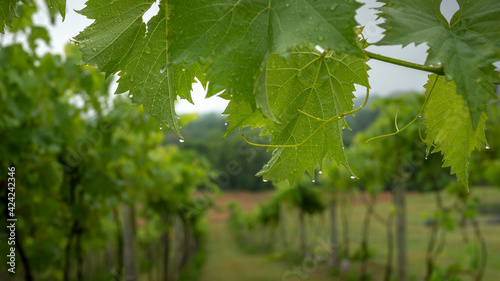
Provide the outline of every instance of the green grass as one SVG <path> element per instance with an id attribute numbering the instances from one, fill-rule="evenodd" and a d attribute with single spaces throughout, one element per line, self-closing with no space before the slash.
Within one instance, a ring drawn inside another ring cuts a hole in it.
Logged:
<path id="1" fill-rule="evenodd" d="M 222 281 L 232 281 L 236 280 L 241 281 L 260 280 L 264 281 L 269 280 L 281 280 L 281 274 L 287 269 L 285 263 L 272 261 L 266 256 L 255 254 L 248 254 L 239 248 L 226 222 L 215 222 L 210 225 L 210 233 L 207 242 L 207 259 L 205 265 L 201 273 L 201 281 L 211 281 L 215 280 Z"/>
<path id="2" fill-rule="evenodd" d="M 289 278 L 288 280 L 345 280 L 331 277 L 324 263 L 320 263 L 312 265 L 300 260 L 291 263 L 293 253 L 299 251 L 297 217 L 293 211 L 287 217 L 287 233 L 289 244 L 289 252 L 284 259 L 272 258 L 279 255 L 250 253 L 241 249 L 237 244 L 226 222 L 210 224 L 210 236 L 207 242 L 207 260 L 201 274 L 201 280 L 287 280 L 283 278 L 285 273 L 295 270 L 302 275 L 299 279 Z M 408 252 L 410 280 L 421 280 L 425 272 L 425 255 L 430 229 L 424 225 L 426 215 L 435 211 L 435 199 L 432 193 L 416 195 L 407 197 L 408 223 Z M 437 260 L 438 266 L 442 269 L 456 262 L 467 268 L 471 259 L 470 245 L 464 244 L 462 232 L 458 228 L 446 234 L 446 245 L 444 250 Z M 500 225 L 489 225 L 485 223 L 486 217 L 480 216 L 480 226 L 488 246 L 488 266 L 483 281 L 496 281 L 500 275 Z M 373 280 L 379 280 L 383 271 L 386 253 L 386 243 L 385 228 L 376 221 L 372 219 L 369 244 L 373 255 L 370 261 L 369 271 L 373 274 Z M 310 252 L 318 246 L 318 240 L 328 241 L 328 217 L 326 213 L 321 215 L 310 217 L 307 222 L 307 236 Z M 361 237 L 361 230 L 365 209 L 364 205 L 356 205 L 351 208 L 349 218 L 350 248 L 351 254 L 359 249 L 359 244 Z M 471 190 L 473 196 L 478 196 L 484 202 L 500 202 L 500 190 L 488 188 L 475 188 Z M 392 205 L 389 201 L 377 205 L 376 210 L 383 216 L 387 215 Z M 359 271 L 359 264 L 352 262 L 350 270 L 354 275 Z M 445 205 L 449 205 L 453 199 L 443 193 L 443 200 Z M 469 240 L 476 241 L 470 226 L 467 231 Z M 280 251 L 279 230 L 275 248 Z M 305 269 L 302 265 L 309 265 L 311 269 Z M 462 280 L 471 280 L 468 276 Z"/>

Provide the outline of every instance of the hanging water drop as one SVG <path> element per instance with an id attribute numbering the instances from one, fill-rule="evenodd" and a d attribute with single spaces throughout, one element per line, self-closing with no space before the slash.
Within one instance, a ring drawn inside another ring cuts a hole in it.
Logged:
<path id="1" fill-rule="evenodd" d="M 179 139 L 179 142 L 182 143 L 184 142 L 184 139 Z"/>
<path id="2" fill-rule="evenodd" d="M 317 173 L 322 174 L 323 172 L 321 170 Z"/>
<path id="3" fill-rule="evenodd" d="M 228 124 L 228 122 L 225 122 L 226 127 Z"/>
<path id="4" fill-rule="evenodd" d="M 180 119 L 180 116 L 177 116 L 177 119 Z"/>
<path id="5" fill-rule="evenodd" d="M 429 158 L 426 156 L 425 159 L 426 160 Z"/>
<path id="6" fill-rule="evenodd" d="M 267 179 L 263 179 L 263 182 L 268 182 L 268 180 Z"/>
<path id="7" fill-rule="evenodd" d="M 350 176 L 351 179 L 355 179 L 355 176 L 353 175 Z"/>
<path id="8" fill-rule="evenodd" d="M 159 129 L 162 130 L 162 126 L 159 126 Z"/>
<path id="9" fill-rule="evenodd" d="M 419 118 L 422 118 L 422 115 L 418 115 Z"/>
<path id="10" fill-rule="evenodd" d="M 134 96 L 131 94 L 129 94 L 129 98 L 132 98 Z"/>
<path id="11" fill-rule="evenodd" d="M 487 150 L 491 148 L 488 146 L 486 146 L 485 149 L 487 149 Z"/>
<path id="12" fill-rule="evenodd" d="M 312 179 L 312 183 L 315 183 L 316 182 L 315 179 Z"/>

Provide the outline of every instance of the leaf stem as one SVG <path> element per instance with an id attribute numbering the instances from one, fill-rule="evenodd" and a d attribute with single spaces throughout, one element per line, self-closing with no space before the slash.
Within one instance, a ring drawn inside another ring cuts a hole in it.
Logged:
<path id="1" fill-rule="evenodd" d="M 397 65 L 401 66 L 415 69 L 423 71 L 431 72 L 440 75 L 444 75 L 444 68 L 441 66 L 428 66 L 414 63 L 398 59 L 397 59 L 374 53 L 364 50 L 365 54 L 369 56 L 370 58 L 378 60 Z"/>

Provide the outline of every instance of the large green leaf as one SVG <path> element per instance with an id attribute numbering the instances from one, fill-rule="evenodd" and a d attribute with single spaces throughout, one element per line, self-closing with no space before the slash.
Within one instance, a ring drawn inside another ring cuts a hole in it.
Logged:
<path id="1" fill-rule="evenodd" d="M 465 186 L 468 186 L 468 175 L 469 159 L 473 150 L 478 149 L 487 144 L 485 136 L 485 122 L 487 118 L 485 113 L 482 113 L 478 124 L 474 129 L 469 110 L 464 103 L 462 96 L 456 93 L 456 87 L 454 81 L 446 82 L 444 77 L 433 74 L 429 76 L 429 80 L 425 86 L 427 90 L 426 94 L 428 99 L 424 114 L 425 114 L 424 124 L 426 128 L 427 135 L 425 141 L 429 150 L 434 146 L 433 152 L 441 152 L 443 155 L 443 167 L 451 166 L 451 174 L 456 173 L 458 180 L 462 182 Z"/>
<path id="2" fill-rule="evenodd" d="M 239 107 L 245 109 L 242 105 L 236 105 L 226 112 L 237 115 L 227 118 L 237 124 L 248 125 L 256 122 L 266 126 L 264 133 L 272 133 L 271 145 L 292 147 L 275 147 L 271 159 L 258 174 L 263 176 L 265 180 L 269 179 L 276 182 L 288 179 L 291 184 L 306 170 L 314 176 L 314 169 L 321 165 L 323 158 L 334 159 L 351 171 L 344 152 L 342 137 L 342 129 L 348 128 L 344 119 L 325 121 L 353 109 L 353 100 L 354 83 L 368 87 L 367 67 L 364 59 L 356 56 L 331 52 L 321 54 L 315 50 L 307 48 L 299 48 L 292 51 L 289 60 L 276 54 L 271 55 L 268 59 L 266 72 L 268 101 L 271 106 L 272 112 L 279 122 L 260 123 L 259 112 L 248 107 L 240 114 Z"/>
<path id="3" fill-rule="evenodd" d="M 13 19 L 17 16 L 16 11 L 16 7 L 19 0 L 0 0 L 0 33 L 4 33 L 4 29 L 6 25 L 7 26 L 12 27 Z"/>
<path id="4" fill-rule="evenodd" d="M 336 51 L 344 51 L 352 53 L 362 54 L 356 43 L 354 15 L 360 4 L 349 0 L 299 0 L 225 0 L 209 1 L 201 0 L 191 1 L 178 0 L 172 1 L 176 11 L 172 14 L 170 34 L 171 41 L 170 52 L 174 63 L 191 63 L 210 59 L 208 79 L 216 92 L 226 89 L 225 95 L 239 99 L 243 98 L 253 104 L 257 100 L 257 105 L 267 117 L 274 119 L 266 102 L 265 88 L 262 84 L 264 68 L 263 63 L 270 54 L 274 52 L 286 57 L 292 48 L 301 43 L 318 44 L 325 48 L 329 47 Z M 254 88 L 255 80 L 258 86 Z M 259 95 L 254 98 L 253 94 Z"/>
<path id="5" fill-rule="evenodd" d="M 456 80 L 457 92 L 463 96 L 472 118 L 472 122 L 475 127 L 478 123 L 482 112 L 486 111 L 488 98 L 495 98 L 493 81 L 497 80 L 498 76 L 492 63 L 500 59 L 500 0 L 478 0 L 472 1 L 458 0 L 460 7 L 449 24 L 440 11 L 441 0 L 380 0 L 386 4 L 380 8 L 381 14 L 386 20 L 381 26 L 386 29 L 384 38 L 376 45 L 391 45 L 398 44 L 407 45 L 411 43 L 419 44 L 425 42 L 429 45 L 429 49 L 426 64 L 442 63 L 448 80 Z"/>
<path id="6" fill-rule="evenodd" d="M 175 65 L 171 64 L 167 50 L 169 45 L 167 41 L 168 23 L 168 12 L 166 8 L 166 1 L 161 1 L 159 13 L 148 22 L 147 29 L 142 19 L 143 14 L 148 10 L 154 1 L 150 0 L 146 1 L 128 0 L 115 1 L 110 3 L 98 0 L 90 0 L 81 13 L 96 21 L 75 38 L 80 46 L 83 54 L 83 61 L 88 64 L 96 65 L 108 75 L 119 72 L 120 78 L 116 93 L 123 93 L 129 91 L 134 103 L 144 105 L 145 109 L 155 116 L 160 126 L 165 125 L 173 130 L 180 136 L 180 128 L 174 106 L 177 96 L 182 96 L 191 101 L 190 94 L 191 86 L 196 75 L 203 79 L 203 67 L 198 64 L 193 64 L 188 67 L 179 64 Z"/>

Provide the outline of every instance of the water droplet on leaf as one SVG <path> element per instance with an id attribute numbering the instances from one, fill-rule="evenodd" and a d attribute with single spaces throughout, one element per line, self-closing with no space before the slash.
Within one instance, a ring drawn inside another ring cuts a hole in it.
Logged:
<path id="1" fill-rule="evenodd" d="M 324 38 L 321 36 L 319 36 L 318 39 L 320 41 L 322 41 Z"/>
<path id="2" fill-rule="evenodd" d="M 297 75 L 299 77 L 303 76 L 302 75 L 302 71 L 300 70 L 298 70 Z"/>
<path id="3" fill-rule="evenodd" d="M 334 11 L 336 8 L 338 4 L 334 4 L 330 6 L 330 11 Z"/>
<path id="4" fill-rule="evenodd" d="M 92 47 L 93 51 L 97 51 L 97 48 L 94 47 L 93 49 Z"/>
<path id="5" fill-rule="evenodd" d="M 165 64 L 165 65 L 161 67 L 160 72 L 160 73 L 164 73 L 167 67 L 167 64 Z"/>

